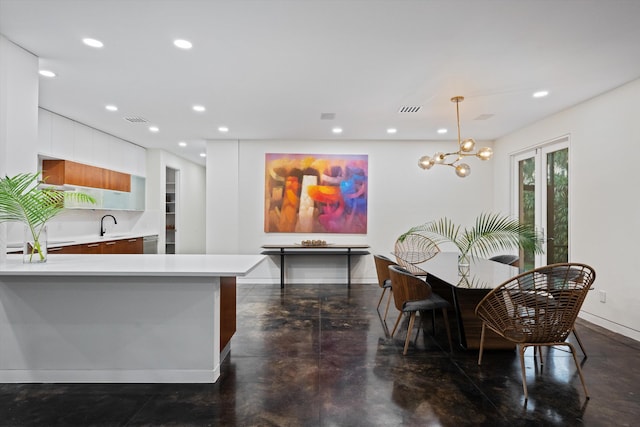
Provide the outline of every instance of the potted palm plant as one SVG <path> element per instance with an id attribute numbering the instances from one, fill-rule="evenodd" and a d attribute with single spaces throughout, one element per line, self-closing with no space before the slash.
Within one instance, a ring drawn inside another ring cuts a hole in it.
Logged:
<path id="1" fill-rule="evenodd" d="M 25 228 L 24 262 L 45 262 L 47 257 L 46 242 L 46 225 L 48 221 L 63 211 L 65 199 L 71 198 L 83 202 L 96 203 L 92 197 L 83 193 L 75 192 L 67 192 L 46 188 L 41 188 L 40 173 L 23 173 L 10 177 L 0 178 L 0 222 L 22 222 Z"/>
<path id="2" fill-rule="evenodd" d="M 500 214 L 483 213 L 476 218 L 473 227 L 461 229 L 460 225 L 455 224 L 448 218 L 443 218 L 413 227 L 398 238 L 402 241 L 409 234 L 421 234 L 430 238 L 423 243 L 428 246 L 436 246 L 441 243 L 452 242 L 459 250 L 459 263 L 461 267 L 469 264 L 469 257 L 488 257 L 497 252 L 519 249 L 536 253 L 542 253 L 541 236 L 531 227 L 521 223 L 516 219 Z"/>

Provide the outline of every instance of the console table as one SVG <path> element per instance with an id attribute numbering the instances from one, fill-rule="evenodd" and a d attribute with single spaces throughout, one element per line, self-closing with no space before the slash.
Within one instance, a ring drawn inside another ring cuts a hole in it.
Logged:
<path id="1" fill-rule="evenodd" d="M 293 245 L 263 245 L 261 254 L 266 255 L 276 255 L 280 256 L 280 280 L 281 288 L 284 288 L 285 276 L 285 257 L 288 255 L 324 256 L 329 255 L 342 255 L 347 257 L 347 285 L 350 286 L 351 282 L 351 257 L 356 256 L 367 255 L 371 253 L 366 250 L 370 245 L 340 244 L 331 244 L 320 246 L 305 246 L 297 244 Z"/>

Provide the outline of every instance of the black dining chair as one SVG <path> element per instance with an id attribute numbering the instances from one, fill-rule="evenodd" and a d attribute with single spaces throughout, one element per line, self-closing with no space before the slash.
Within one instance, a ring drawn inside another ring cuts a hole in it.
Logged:
<path id="1" fill-rule="evenodd" d="M 400 312 L 390 337 L 393 337 L 402 317 L 406 313 L 410 315 L 409 323 L 403 351 L 403 355 L 406 355 L 417 312 L 420 312 L 420 325 L 418 328 L 418 333 L 423 321 L 423 312 L 441 309 L 448 338 L 450 352 L 452 352 L 452 342 L 450 329 L 448 320 L 447 309 L 451 306 L 446 300 L 433 292 L 430 285 L 425 281 L 414 275 L 407 270 L 397 265 L 388 266 L 392 283 L 392 290 L 395 306 Z"/>
<path id="2" fill-rule="evenodd" d="M 377 310 L 378 310 L 387 290 L 389 290 L 389 294 L 383 319 L 386 320 L 392 296 L 392 283 L 388 267 L 396 263 L 383 255 L 375 254 L 374 259 L 379 285 L 383 290 L 377 305 Z"/>
<path id="3" fill-rule="evenodd" d="M 509 265 L 516 267 L 520 266 L 519 265 L 519 256 L 515 255 L 511 255 L 506 254 L 502 255 L 499 255 L 489 258 L 490 260 L 504 264 Z"/>

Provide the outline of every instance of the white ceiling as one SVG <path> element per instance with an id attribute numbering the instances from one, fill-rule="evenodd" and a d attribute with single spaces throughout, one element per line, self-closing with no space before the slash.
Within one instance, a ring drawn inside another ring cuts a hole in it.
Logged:
<path id="1" fill-rule="evenodd" d="M 456 138 L 455 106 L 450 101 L 451 96 L 465 95 L 465 102 L 460 105 L 462 136 L 488 141 L 640 77 L 640 0 L 444 0 L 402 1 L 238 0 L 0 0 L 0 33 L 40 58 L 40 66 L 58 73 L 55 79 L 40 78 L 40 106 L 145 147 L 162 148 L 201 164 L 206 139 L 369 140 L 409 139 L 439 140 Z M 123 117 L 140 116 L 161 129 L 154 135 L 145 125 L 129 123 Z M 105 42 L 102 49 L 87 48 L 80 40 L 88 36 Z M 171 43 L 178 38 L 191 40 L 194 47 L 188 51 L 178 49 Z M 419 113 L 398 113 L 401 106 L 421 106 Z M 544 89 L 550 92 L 547 98 L 533 99 L 532 92 Z M 116 104 L 120 111 L 113 113 L 105 110 L 105 104 Z M 335 113 L 335 120 L 320 120 L 321 113 Z M 205 105 L 206 113 L 194 113 L 192 105 Z M 450 129 L 445 137 L 435 133 L 440 126 Z M 340 136 L 330 132 L 335 125 L 345 129 Z M 386 134 L 388 126 L 399 129 L 396 135 Z M 225 135 L 217 130 L 222 124 L 231 130 Z M 185 149 L 176 144 L 181 140 L 190 143 Z M 483 114 L 493 115 L 487 120 L 476 119 Z"/>

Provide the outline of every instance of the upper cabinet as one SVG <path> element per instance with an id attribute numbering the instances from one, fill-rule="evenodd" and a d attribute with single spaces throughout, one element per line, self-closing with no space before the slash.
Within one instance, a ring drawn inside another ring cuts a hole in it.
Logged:
<path id="1" fill-rule="evenodd" d="M 38 151 L 41 157 L 45 157 L 70 160 L 78 163 L 98 166 L 106 169 L 119 171 L 140 176 L 146 176 L 146 150 L 142 147 L 44 109 L 40 108 L 38 112 Z"/>
<path id="2" fill-rule="evenodd" d="M 65 160 L 51 159 L 42 159 L 42 175 L 46 185 L 65 186 L 65 191 L 78 191 L 89 195 L 97 201 L 93 204 L 69 200 L 65 201 L 65 208 L 76 209 L 127 210 L 138 211 L 145 210 L 146 186 L 146 181 L 144 177 L 124 173 Z"/>
<path id="3" fill-rule="evenodd" d="M 131 192 L 131 175 L 107 169 L 87 165 L 66 160 L 43 160 L 42 165 L 43 178 L 47 184 L 54 185 L 73 185 L 126 192 Z"/>

